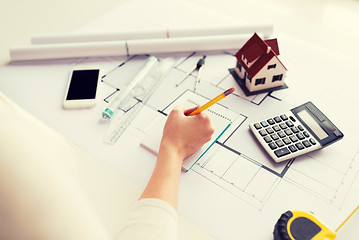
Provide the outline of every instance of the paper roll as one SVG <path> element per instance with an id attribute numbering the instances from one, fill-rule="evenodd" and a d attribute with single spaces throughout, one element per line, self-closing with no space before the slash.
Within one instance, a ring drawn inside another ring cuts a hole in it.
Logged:
<path id="1" fill-rule="evenodd" d="M 139 31 L 137 30 L 131 30 L 119 32 L 103 33 L 83 33 L 63 34 L 41 35 L 35 36 L 31 38 L 31 44 L 48 44 L 65 43 L 88 42 L 114 41 L 127 40 L 146 39 L 167 38 L 190 37 L 210 36 L 214 36 L 252 33 L 256 32 L 266 38 L 272 34 L 273 30 L 273 25 L 267 24 L 263 24 L 261 25 L 248 25 L 240 26 L 242 25 L 230 26 L 222 26 L 194 28 L 178 28 L 156 29 L 151 29 Z"/>
<path id="2" fill-rule="evenodd" d="M 239 35 L 203 36 L 199 37 L 190 37 L 163 39 L 145 39 L 122 41 L 90 42 L 82 43 L 51 44 L 14 47 L 10 49 L 10 55 L 11 61 L 41 60 L 50 59 L 57 59 L 70 58 L 87 57 L 110 56 L 128 56 L 138 54 L 174 53 L 175 52 L 205 51 L 228 50 L 238 50 L 252 35 L 241 34 Z"/>
<path id="3" fill-rule="evenodd" d="M 85 57 L 108 56 L 119 56 L 127 54 L 126 48 L 126 44 L 123 40 L 122 42 L 107 42 L 85 43 L 58 44 L 39 45 L 31 46 L 22 46 L 14 47 L 10 49 L 10 57 L 11 61 L 41 60 L 42 59 L 57 59 L 70 58 Z"/>

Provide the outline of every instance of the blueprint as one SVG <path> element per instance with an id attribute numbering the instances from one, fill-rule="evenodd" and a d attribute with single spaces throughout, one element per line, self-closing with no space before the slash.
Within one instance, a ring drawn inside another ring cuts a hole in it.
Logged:
<path id="1" fill-rule="evenodd" d="M 59 132 L 142 187 L 146 185 L 156 161 L 156 156 L 140 146 L 141 141 L 154 129 L 158 119 L 169 113 L 177 99 L 187 94 L 208 101 L 230 87 L 235 87 L 235 92 L 219 102 L 221 107 L 231 113 L 233 123 L 230 128 L 188 172 L 182 174 L 179 196 L 179 212 L 217 239 L 238 239 L 240 235 L 245 239 L 270 239 L 276 222 L 280 215 L 287 210 L 298 209 L 312 212 L 332 229 L 336 228 L 359 203 L 358 187 L 359 157 L 358 126 L 353 127 L 353 122 L 359 121 L 351 106 L 359 102 L 354 89 L 350 86 L 356 82 L 349 74 L 354 68 L 349 60 L 344 64 L 336 63 L 335 68 L 341 67 L 341 78 L 345 78 L 347 84 L 338 86 L 337 77 L 327 70 L 334 67 L 324 58 L 341 59 L 340 55 L 281 35 L 281 60 L 289 70 L 285 81 L 289 89 L 247 97 L 241 90 L 228 70 L 235 66 L 236 60 L 231 52 L 198 52 L 182 53 L 172 57 L 176 59 L 176 63 L 146 103 L 133 103 L 143 105 L 142 109 L 114 145 L 106 144 L 103 140 L 110 123 L 101 120 L 101 113 L 117 92 L 129 82 L 141 68 L 148 56 L 92 58 L 13 64 L 1 68 L 1 90 L 13 100 Z M 262 150 L 249 131 L 248 124 L 288 110 L 310 100 L 344 133 L 344 138 L 331 146 L 284 163 L 277 164 L 270 160 Z M 101 102 L 93 109 L 63 111 L 61 106 L 70 68 L 79 65 L 97 65 L 103 69 Z M 194 87 L 197 71 L 189 76 L 180 86 L 176 87 L 176 82 L 206 54 L 206 60 L 200 82 L 195 91 Z M 160 60 L 169 56 L 157 55 Z M 57 91 L 41 91 L 45 88 Z"/>
<path id="2" fill-rule="evenodd" d="M 218 104 L 230 111 L 234 122 L 230 128 L 182 178 L 181 203 L 180 207 L 190 219 L 220 239 L 235 239 L 236 233 L 232 225 L 235 218 L 229 210 L 233 208 L 240 216 L 244 213 L 273 221 L 283 212 L 290 209 L 302 209 L 316 213 L 334 228 L 343 220 L 346 203 L 348 196 L 355 188 L 353 184 L 359 172 L 359 155 L 357 142 L 352 142 L 353 137 L 350 132 L 343 130 L 345 136 L 343 140 L 325 149 L 279 164 L 269 159 L 249 131 L 248 124 L 288 110 L 309 100 L 319 104 L 335 124 L 339 121 L 338 128 L 343 128 L 346 124 L 340 124 L 342 119 L 336 119 L 325 103 L 328 85 L 321 89 L 322 85 L 314 83 L 315 90 L 305 86 L 312 85 L 315 74 L 308 77 L 296 72 L 295 64 L 302 65 L 296 57 L 286 79 L 289 89 L 247 97 L 234 80 L 229 70 L 235 66 L 236 60 L 232 53 L 204 53 L 198 52 L 177 56 L 176 64 L 128 129 L 136 138 L 143 139 L 155 128 L 160 116 L 169 113 L 174 102 L 189 92 L 209 100 L 230 87 L 235 87 L 236 91 Z M 110 97 L 111 93 L 122 86 L 116 84 L 115 72 L 137 61 L 143 61 L 143 55 L 126 60 L 123 65 L 112 70 L 103 80 L 110 88 L 104 99 Z M 176 83 L 187 71 L 191 69 L 204 54 L 207 56 L 200 83 L 195 91 L 194 86 L 197 72 L 193 72 L 180 86 L 176 87 Z M 255 231 L 253 219 L 246 228 Z M 270 234 L 275 221 L 272 226 L 267 226 L 266 234 Z M 318 98 L 317 91 L 322 91 L 324 97 Z M 205 214 L 200 217 L 196 217 L 197 214 Z M 195 196 L 190 194 L 194 190 Z M 224 220 L 227 224 L 221 225 Z M 295 81 L 301 79 L 300 83 Z"/>

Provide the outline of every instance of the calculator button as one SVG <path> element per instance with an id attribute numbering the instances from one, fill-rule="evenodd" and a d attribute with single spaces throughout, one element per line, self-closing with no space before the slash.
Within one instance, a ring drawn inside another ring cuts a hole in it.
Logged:
<path id="1" fill-rule="evenodd" d="M 305 138 L 302 133 L 297 133 L 296 135 L 299 140 L 301 140 L 305 139 Z"/>
<path id="2" fill-rule="evenodd" d="M 312 138 L 309 139 L 309 140 L 312 145 L 315 145 L 316 143 L 316 141 Z"/>
<path id="3" fill-rule="evenodd" d="M 302 143 L 299 142 L 294 145 L 300 150 L 304 149 L 305 148 L 302 144 Z"/>
<path id="4" fill-rule="evenodd" d="M 287 147 L 289 148 L 291 152 L 296 152 L 297 150 L 297 149 L 294 145 L 291 145 Z"/>
<path id="5" fill-rule="evenodd" d="M 273 140 L 269 137 L 271 136 L 265 136 L 263 139 L 268 143 L 272 141 Z"/>
<path id="6" fill-rule="evenodd" d="M 275 121 L 274 120 L 270 118 L 270 119 L 267 120 L 267 122 L 271 125 L 275 124 Z"/>
<path id="7" fill-rule="evenodd" d="M 270 128 L 266 128 L 267 133 L 270 134 L 274 133 L 274 130 L 273 129 L 269 127 Z"/>
<path id="8" fill-rule="evenodd" d="M 282 141 L 287 145 L 293 143 L 287 138 L 283 138 Z"/>
<path id="9" fill-rule="evenodd" d="M 288 135 L 288 136 L 292 134 L 293 134 L 291 130 L 289 129 L 287 129 L 283 131 Z"/>
<path id="10" fill-rule="evenodd" d="M 284 147 L 275 151 L 274 152 L 277 157 L 281 157 L 286 155 L 289 154 L 290 154 L 290 152 L 287 147 Z"/>
<path id="11" fill-rule="evenodd" d="M 264 127 L 268 127 L 269 125 L 266 121 L 263 121 L 259 123 Z"/>
<path id="12" fill-rule="evenodd" d="M 272 127 L 276 132 L 280 131 L 282 129 L 278 126 L 276 125 Z"/>
<path id="13" fill-rule="evenodd" d="M 262 129 L 262 130 L 259 131 L 259 134 L 262 136 L 266 136 L 267 134 L 267 132 L 266 131 Z"/>
<path id="14" fill-rule="evenodd" d="M 292 142 L 297 142 L 298 140 L 299 139 L 295 136 L 293 135 L 289 137 Z"/>
<path id="15" fill-rule="evenodd" d="M 294 122 L 296 122 L 296 119 L 292 116 L 289 117 L 290 119 L 291 120 Z"/>
<path id="16" fill-rule="evenodd" d="M 273 140 L 278 140 L 279 138 L 277 134 L 272 134 L 271 136 Z"/>
<path id="17" fill-rule="evenodd" d="M 278 117 L 274 117 L 274 121 L 277 123 L 281 122 L 283 120 L 281 118 L 277 116 Z"/>
<path id="18" fill-rule="evenodd" d="M 291 121 L 287 121 L 286 123 L 288 127 L 293 127 L 294 125 Z"/>
<path id="19" fill-rule="evenodd" d="M 298 125 L 298 129 L 301 131 L 304 131 L 304 129 L 302 125 Z"/>
<path id="20" fill-rule="evenodd" d="M 278 125 L 283 129 L 286 129 L 287 127 L 288 126 L 284 123 L 282 123 Z"/>
<path id="21" fill-rule="evenodd" d="M 283 138 L 287 136 L 286 135 L 284 132 L 281 131 L 277 133 L 279 137 Z"/>
<path id="22" fill-rule="evenodd" d="M 284 114 L 283 114 L 279 117 L 284 121 L 288 120 L 288 117 Z"/>
<path id="23" fill-rule="evenodd" d="M 254 126 L 257 130 L 262 128 L 262 127 L 259 123 L 255 123 Z"/>
<path id="24" fill-rule="evenodd" d="M 294 126 L 295 127 L 291 127 L 292 132 L 294 133 L 298 133 L 299 132 L 298 128 Z"/>
<path id="25" fill-rule="evenodd" d="M 310 136 L 307 131 L 304 131 L 303 134 L 305 137 L 309 137 Z"/>
<path id="26" fill-rule="evenodd" d="M 306 140 L 302 142 L 303 145 L 308 148 L 309 146 L 310 148 L 311 144 L 308 140 Z"/>
<path id="27" fill-rule="evenodd" d="M 277 145 L 273 142 L 272 142 L 267 145 L 273 150 L 277 148 Z"/>
<path id="28" fill-rule="evenodd" d="M 275 142 L 278 147 L 280 147 L 284 146 L 284 144 L 282 140 L 279 140 Z"/>

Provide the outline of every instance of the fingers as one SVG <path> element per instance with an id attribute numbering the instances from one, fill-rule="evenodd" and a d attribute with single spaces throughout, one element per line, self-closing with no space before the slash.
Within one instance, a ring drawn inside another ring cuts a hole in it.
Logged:
<path id="1" fill-rule="evenodd" d="M 187 116 L 193 112 L 193 111 L 197 110 L 200 106 L 196 106 L 188 109 L 184 109 L 184 106 L 182 105 L 178 105 L 172 110 L 175 112 L 183 112 L 185 116 Z M 202 114 L 204 114 L 203 111 Z M 198 113 L 197 115 L 199 115 Z"/>
<path id="2" fill-rule="evenodd" d="M 202 126 L 205 126 L 205 136 L 203 136 L 206 141 L 206 142 L 210 140 L 215 130 L 212 122 L 210 117 L 209 116 L 206 112 L 200 112 L 202 113 L 195 115 L 199 117 L 197 118 L 200 118 L 200 122 Z"/>
<path id="3" fill-rule="evenodd" d="M 201 123 L 205 125 L 209 125 L 211 126 L 212 124 L 211 119 L 207 112 L 208 111 L 204 111 L 202 112 L 201 112 L 197 114 L 194 116 L 192 117 L 195 117 L 199 119 L 200 122 L 201 120 Z"/>
<path id="4" fill-rule="evenodd" d="M 171 112 L 167 119 L 163 132 L 162 140 L 166 142 L 167 146 L 171 146 L 184 158 L 190 155 L 194 152 L 201 148 L 205 143 L 211 140 L 211 137 L 214 132 L 215 131 L 210 118 L 206 111 L 200 113 L 190 117 L 187 117 L 185 114 L 193 111 L 198 108 L 198 106 L 186 110 L 183 106 L 179 105 L 174 108 Z"/>
<path id="5" fill-rule="evenodd" d="M 184 114 L 187 116 L 194 111 L 199 108 L 199 106 L 195 106 L 195 107 L 188 109 L 187 108 L 184 112 Z"/>

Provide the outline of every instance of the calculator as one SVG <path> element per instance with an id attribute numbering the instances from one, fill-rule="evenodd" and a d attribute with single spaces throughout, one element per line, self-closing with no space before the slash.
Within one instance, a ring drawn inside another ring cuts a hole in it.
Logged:
<path id="1" fill-rule="evenodd" d="M 249 126 L 256 139 L 264 149 L 275 162 L 280 162 L 294 158 L 313 151 L 321 149 L 341 139 L 345 135 L 311 102 L 307 102 L 286 112 L 265 119 L 251 124 Z"/>

